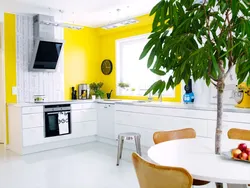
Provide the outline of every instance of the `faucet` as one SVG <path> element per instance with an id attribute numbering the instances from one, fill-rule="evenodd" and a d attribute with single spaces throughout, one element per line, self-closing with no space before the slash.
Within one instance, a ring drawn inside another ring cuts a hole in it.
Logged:
<path id="1" fill-rule="evenodd" d="M 162 102 L 162 93 L 159 98 L 159 102 Z"/>
<path id="2" fill-rule="evenodd" d="M 150 92 L 148 96 L 148 100 L 150 103 L 153 99 L 153 98 L 151 93 Z"/>

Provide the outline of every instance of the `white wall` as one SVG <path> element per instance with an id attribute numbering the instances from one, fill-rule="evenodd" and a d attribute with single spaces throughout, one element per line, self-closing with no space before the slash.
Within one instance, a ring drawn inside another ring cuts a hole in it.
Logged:
<path id="1" fill-rule="evenodd" d="M 33 23 L 32 16 L 16 15 L 17 49 L 16 55 L 17 61 L 17 89 L 18 91 L 17 100 L 19 103 L 26 102 L 33 102 L 33 95 L 45 95 L 48 101 L 59 101 L 64 99 L 64 74 L 63 57 L 63 53 L 62 53 L 58 62 L 57 72 L 29 72 L 28 68 L 32 58 L 34 41 L 33 34 Z M 58 39 L 63 39 L 63 28 L 55 28 L 55 37 Z"/>

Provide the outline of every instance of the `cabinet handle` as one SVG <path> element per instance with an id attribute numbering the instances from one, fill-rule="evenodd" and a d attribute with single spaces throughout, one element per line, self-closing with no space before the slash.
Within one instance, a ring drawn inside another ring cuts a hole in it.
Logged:
<path id="1" fill-rule="evenodd" d="M 104 106 L 104 108 L 107 108 L 107 106 Z"/>

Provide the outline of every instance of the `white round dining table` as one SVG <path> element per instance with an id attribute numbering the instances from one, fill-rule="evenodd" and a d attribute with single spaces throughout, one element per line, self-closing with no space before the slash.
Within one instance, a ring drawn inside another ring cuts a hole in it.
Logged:
<path id="1" fill-rule="evenodd" d="M 165 142 L 152 146 L 148 151 L 148 155 L 151 160 L 157 164 L 165 166 L 170 166 L 186 168 L 193 177 L 195 179 L 203 180 L 212 182 L 225 183 L 231 188 L 234 187 L 247 187 L 247 184 L 250 184 L 250 163 L 228 159 L 214 153 L 215 149 L 215 143 L 214 139 L 206 138 L 197 138 L 193 139 L 186 139 L 174 140 Z M 250 148 L 250 142 L 246 142 L 241 140 L 233 140 L 227 139 L 222 141 L 222 152 L 227 152 L 234 148 L 238 148 L 237 147 L 239 143 L 246 143 Z"/>

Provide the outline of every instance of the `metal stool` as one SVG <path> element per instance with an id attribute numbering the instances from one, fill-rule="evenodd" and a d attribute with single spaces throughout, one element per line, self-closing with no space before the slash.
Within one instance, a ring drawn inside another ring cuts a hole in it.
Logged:
<path id="1" fill-rule="evenodd" d="M 135 141 L 136 151 L 141 157 L 141 148 L 140 141 L 141 135 L 139 133 L 135 133 L 132 132 L 128 133 L 120 133 L 118 136 L 118 144 L 117 161 L 117 166 L 119 166 L 119 160 L 121 159 L 122 155 L 123 146 L 124 142 L 124 139 L 128 140 L 132 140 L 133 138 Z"/>

